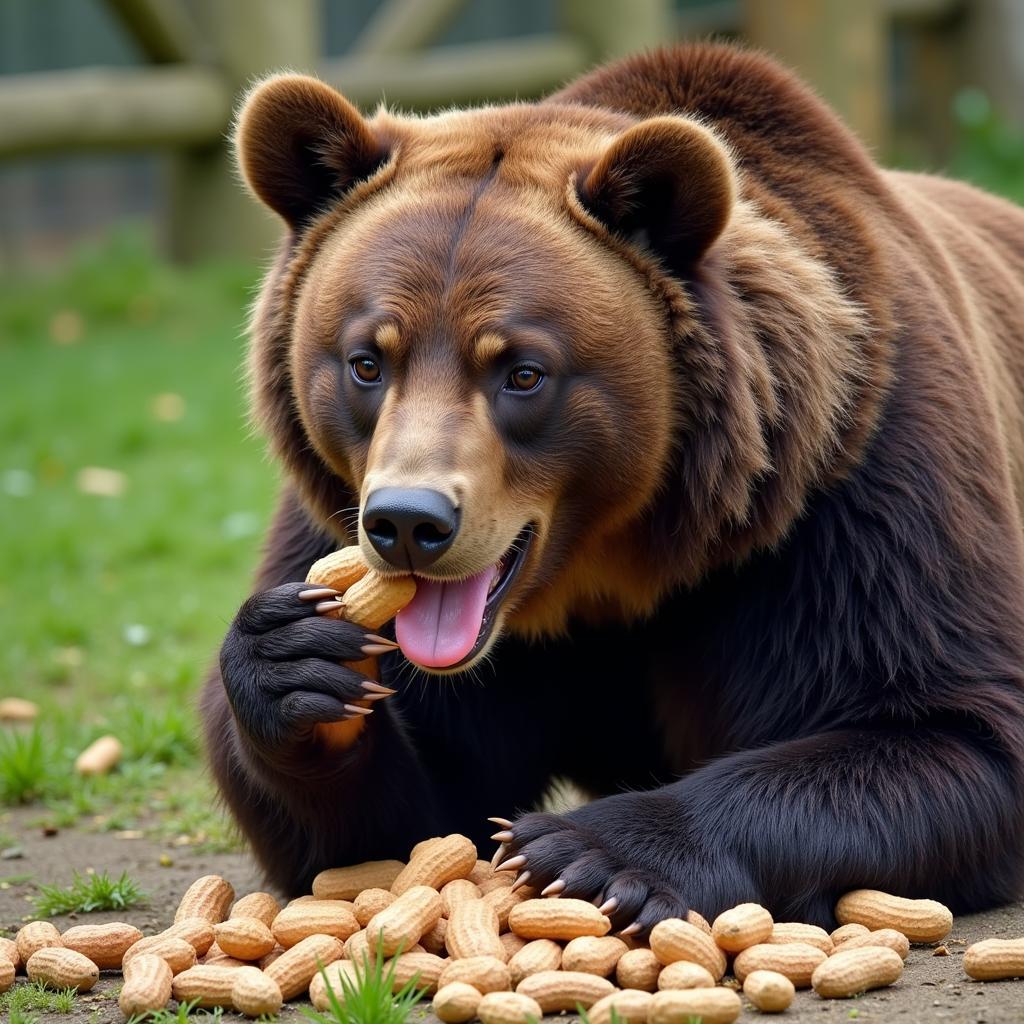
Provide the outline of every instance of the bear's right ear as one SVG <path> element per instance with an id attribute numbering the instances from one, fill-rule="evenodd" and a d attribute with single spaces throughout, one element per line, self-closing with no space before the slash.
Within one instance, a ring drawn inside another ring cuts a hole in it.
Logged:
<path id="1" fill-rule="evenodd" d="M 579 200 L 592 216 L 621 236 L 639 239 L 676 271 L 684 271 L 698 262 L 726 227 L 735 201 L 735 172 L 725 147 L 708 129 L 686 117 L 667 115 L 643 120 L 617 137 L 581 178 L 578 188 Z"/>
<path id="2" fill-rule="evenodd" d="M 357 109 L 335 90 L 316 79 L 299 75 L 279 75 L 264 81 L 249 93 L 239 113 L 234 141 L 240 171 L 251 192 L 296 229 L 363 178 L 368 177 L 388 156 L 386 148 L 374 135 Z"/>

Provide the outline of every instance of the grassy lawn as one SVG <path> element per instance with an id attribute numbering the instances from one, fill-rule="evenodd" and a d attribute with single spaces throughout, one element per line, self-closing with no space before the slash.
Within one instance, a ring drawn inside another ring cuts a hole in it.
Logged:
<path id="1" fill-rule="evenodd" d="M 36 726 L 0 727 L 0 803 L 38 803 L 43 823 L 115 829 L 153 829 L 221 846 L 232 841 L 200 766 L 195 703 L 202 676 L 246 588 L 272 502 L 275 472 L 245 424 L 241 330 L 256 278 L 255 268 L 223 266 L 173 270 L 155 261 L 144 244 L 123 235 L 99 251 L 84 253 L 55 279 L 0 283 L 0 667 L 0 696 L 26 697 L 42 707 Z M 119 769 L 104 779 L 82 780 L 73 773 L 74 758 L 91 740 L 110 731 L 124 742 L 125 756 Z"/>

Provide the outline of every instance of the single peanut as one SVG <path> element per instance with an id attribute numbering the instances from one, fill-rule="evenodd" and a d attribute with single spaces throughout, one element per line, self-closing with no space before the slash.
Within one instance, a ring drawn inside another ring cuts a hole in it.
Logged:
<path id="1" fill-rule="evenodd" d="M 726 958 L 713 939 L 696 926 L 677 918 L 668 918 L 655 925 L 650 934 L 650 948 L 661 963 L 666 966 L 679 960 L 686 960 L 703 966 L 717 982 L 725 974 Z"/>
<path id="2" fill-rule="evenodd" d="M 482 955 L 505 959 L 505 951 L 499 936 L 499 919 L 494 907 L 477 898 L 459 900 L 449 915 L 445 941 L 448 952 L 456 959 Z"/>
<path id="3" fill-rule="evenodd" d="M 502 931 L 507 930 L 510 912 L 513 908 L 537 895 L 536 891 L 528 886 L 523 886 L 513 892 L 511 886 L 501 886 L 490 890 L 481 897 L 483 901 L 494 908 L 498 915 L 499 926 Z"/>
<path id="4" fill-rule="evenodd" d="M 851 938 L 869 933 L 871 930 L 862 924 L 853 923 L 842 925 L 831 932 L 830 936 L 836 949 L 843 943 Z"/>
<path id="5" fill-rule="evenodd" d="M 556 899 L 529 899 L 511 908 L 508 919 L 508 926 L 515 933 L 527 939 L 546 938 L 568 940 L 582 936 L 604 936 L 610 929 L 611 923 L 608 917 L 602 914 L 590 903 L 578 899 L 560 898 Z"/>
<path id="6" fill-rule="evenodd" d="M 783 1011 L 790 1006 L 795 996 L 795 987 L 791 980 L 778 972 L 767 970 L 756 970 L 748 974 L 743 983 L 743 992 L 755 1007 L 763 1012 L 774 1013 Z"/>
<path id="7" fill-rule="evenodd" d="M 134 959 L 126 970 L 124 983 L 118 998 L 118 1005 L 125 1018 L 129 1018 L 163 1009 L 170 1000 L 172 991 L 172 972 L 166 961 L 152 954 L 142 954 Z"/>
<path id="8" fill-rule="evenodd" d="M 403 608 L 411 602 L 416 592 L 416 581 L 411 575 L 385 577 L 371 569 L 361 579 L 350 585 L 338 599 L 342 606 L 338 613 L 328 613 L 369 629 L 378 629 L 393 618 Z"/>
<path id="9" fill-rule="evenodd" d="M 509 992 L 494 992 L 483 995 L 477 1008 L 477 1014 L 482 1024 L 536 1024 L 543 1014 L 542 1008 L 535 1000 L 522 994 Z"/>
<path id="10" fill-rule="evenodd" d="M 787 944 L 795 942 L 800 942 L 815 946 L 820 949 L 827 955 L 834 953 L 835 945 L 830 935 L 823 929 L 813 925 L 794 922 L 775 923 L 769 936 L 761 941 L 770 944 Z"/>
<path id="11" fill-rule="evenodd" d="M 492 869 L 490 864 L 487 860 L 478 859 L 474 867 L 466 877 L 475 884 L 479 886 L 481 883 L 486 882 L 494 878 L 496 873 Z"/>
<path id="12" fill-rule="evenodd" d="M 698 1019 L 704 1024 L 730 1024 L 738 1018 L 742 1008 L 742 1003 L 738 995 L 729 987 L 661 990 L 653 995 L 648 1010 L 647 1024 L 681 1024 L 691 1019 Z"/>
<path id="13" fill-rule="evenodd" d="M 509 959 L 508 963 L 512 987 L 516 986 L 526 977 L 544 971 L 556 971 L 562 966 L 563 948 L 552 939 L 537 939 L 528 942 Z"/>
<path id="14" fill-rule="evenodd" d="M 209 921 L 211 925 L 221 922 L 226 919 L 235 895 L 232 886 L 222 877 L 215 875 L 208 875 L 195 880 L 183 896 L 175 914 L 175 923 L 185 918 L 198 917 Z"/>
<path id="15" fill-rule="evenodd" d="M 463 982 L 471 985 L 483 994 L 496 991 L 508 991 L 511 987 L 511 978 L 508 966 L 500 959 L 489 956 L 478 956 L 457 960 L 452 960 L 447 963 L 439 976 L 437 984 L 439 989 L 454 982 Z"/>
<path id="16" fill-rule="evenodd" d="M 483 997 L 481 992 L 469 984 L 462 982 L 452 982 L 439 989 L 434 996 L 432 1004 L 433 1013 L 445 1024 L 465 1024 L 476 1017 L 479 1004 Z"/>
<path id="17" fill-rule="evenodd" d="M 331 935 L 344 941 L 360 929 L 353 913 L 344 902 L 324 900 L 308 902 L 284 908 L 275 919 L 272 926 L 272 937 L 286 949 L 295 945 L 304 938 L 314 934 Z M 262 952 L 270 951 L 272 945 Z"/>
<path id="18" fill-rule="evenodd" d="M 715 987 L 715 979 L 707 969 L 699 964 L 683 960 L 679 960 L 664 967 L 660 972 L 657 979 L 657 990 L 701 988 Z"/>
<path id="19" fill-rule="evenodd" d="M 238 916 L 233 917 L 214 926 L 216 944 L 226 955 L 245 961 L 255 961 L 269 953 L 277 943 L 274 935 L 264 922 L 255 918 Z"/>
<path id="20" fill-rule="evenodd" d="M 356 896 L 354 902 L 354 914 L 360 927 L 364 929 L 371 918 L 394 902 L 397 897 L 387 889 L 376 887 L 372 887 L 363 891 Z"/>
<path id="21" fill-rule="evenodd" d="M 317 971 L 311 979 L 309 985 L 309 1000 L 317 1010 L 326 1011 L 331 1010 L 331 993 L 340 1005 L 344 1005 L 345 1001 L 346 985 L 349 989 L 358 988 L 361 983 L 361 975 L 362 967 L 349 960 L 337 960 Z"/>
<path id="22" fill-rule="evenodd" d="M 622 939 L 612 936 L 582 936 L 570 940 L 565 947 L 562 958 L 562 969 L 569 971 L 579 971 L 595 974 L 602 977 L 611 977 L 621 956 L 628 951 L 627 945 Z"/>
<path id="23" fill-rule="evenodd" d="M 475 845 L 466 837 L 456 833 L 440 838 L 412 855 L 409 862 L 396 877 L 390 887 L 395 896 L 400 896 L 414 886 L 427 886 L 438 890 L 449 881 L 466 877 L 475 867 L 477 858 Z"/>
<path id="24" fill-rule="evenodd" d="M 436 890 L 423 884 L 404 890 L 395 902 L 376 915 L 367 925 L 366 935 L 372 952 L 379 946 L 384 956 L 392 956 L 398 951 L 407 952 L 441 917 L 443 907 L 440 895 Z"/>
<path id="25" fill-rule="evenodd" d="M 608 980 L 589 973 L 564 971 L 542 971 L 524 978 L 516 987 L 516 992 L 534 999 L 545 1014 L 576 1010 L 577 1003 L 587 1009 L 603 997 L 615 991 L 615 986 Z"/>
<path id="26" fill-rule="evenodd" d="M 290 1000 L 308 988 L 320 965 L 326 966 L 342 957 L 344 948 L 340 940 L 332 936 L 320 935 L 311 935 L 288 949 L 272 963 L 268 965 L 265 971 L 279 986 L 284 1000 Z"/>
<path id="27" fill-rule="evenodd" d="M 402 862 L 392 860 L 370 861 L 347 867 L 326 869 L 315 876 L 312 883 L 312 894 L 316 899 L 353 900 L 365 889 L 378 888 L 389 890 L 405 866 Z"/>
<path id="28" fill-rule="evenodd" d="M 44 947 L 32 954 L 26 962 L 26 973 L 31 981 L 43 983 L 57 989 L 72 988 L 80 992 L 89 991 L 99 979 L 99 968 L 87 957 L 73 950 L 60 947 Z"/>
<path id="29" fill-rule="evenodd" d="M 736 906 L 718 915 L 712 925 L 712 936 L 720 948 L 731 953 L 737 953 L 750 946 L 767 941 L 773 929 L 772 915 L 761 905 L 754 903 L 745 903 Z"/>
<path id="30" fill-rule="evenodd" d="M 15 938 L 16 948 L 22 964 L 27 964 L 28 959 L 36 952 L 41 949 L 51 947 L 62 947 L 63 943 L 58 929 L 49 921 L 33 921 L 23 926 L 17 933 Z"/>
<path id="31" fill-rule="evenodd" d="M 589 1024 L 611 1024 L 613 1009 L 618 1020 L 624 1024 L 646 1024 L 652 998 L 651 992 L 634 989 L 624 989 L 605 996 L 592 1005 L 588 1013 Z"/>
<path id="32" fill-rule="evenodd" d="M 235 918 L 252 918 L 260 921 L 269 928 L 282 908 L 274 896 L 266 892 L 253 892 L 237 900 L 232 907 L 229 916 L 229 920 Z"/>
<path id="33" fill-rule="evenodd" d="M 743 982 L 748 974 L 756 970 L 770 970 L 785 975 L 798 989 L 810 987 L 812 975 L 817 967 L 827 959 L 826 954 L 816 946 L 796 942 L 780 944 L 760 944 L 750 947 L 738 954 L 733 964 L 733 971 L 738 981 Z"/>
<path id="34" fill-rule="evenodd" d="M 903 933 L 913 943 L 927 943 L 936 942 L 948 935 L 952 927 L 952 915 L 948 908 L 936 901 L 928 899 L 910 899 L 896 896 L 875 890 L 861 889 L 850 892 L 841 897 L 836 905 L 835 914 L 841 924 L 860 923 L 873 930 L 891 928 Z"/>
<path id="35" fill-rule="evenodd" d="M 444 917 L 450 918 L 456 905 L 467 900 L 480 900 L 482 894 L 478 886 L 467 878 L 458 878 L 446 883 L 441 887 L 440 892 L 444 908 Z"/>
<path id="36" fill-rule="evenodd" d="M 210 948 L 206 955 L 200 961 L 203 965 L 207 965 L 232 968 L 239 968 L 253 965 L 251 961 L 238 958 L 230 955 L 223 951 L 216 942 Z"/>
<path id="37" fill-rule="evenodd" d="M 232 989 L 239 969 L 215 965 L 202 964 L 190 968 L 176 975 L 172 982 L 172 997 L 179 1002 L 194 1002 L 196 1006 L 203 1008 L 221 1007 L 232 1008 Z"/>
<path id="38" fill-rule="evenodd" d="M 616 965 L 616 980 L 622 989 L 634 989 L 652 992 L 657 991 L 659 978 L 663 965 L 649 948 L 636 948 L 623 954 Z"/>
<path id="39" fill-rule="evenodd" d="M 86 925 L 73 927 L 65 931 L 60 937 L 64 948 L 72 949 L 86 956 L 102 970 L 120 968 L 126 950 L 143 937 L 141 931 L 130 924 L 117 922 L 101 925 Z"/>
<path id="40" fill-rule="evenodd" d="M 35 720 L 39 713 L 39 706 L 31 701 L 21 698 L 9 697 L 0 699 L 0 721 L 9 722 L 27 722 Z"/>
<path id="41" fill-rule="evenodd" d="M 433 954 L 422 952 L 400 954 L 385 965 L 384 972 L 393 971 L 393 992 L 397 993 L 409 982 L 416 977 L 416 988 L 431 997 L 437 990 L 437 983 L 443 969 L 449 961 Z"/>
<path id="42" fill-rule="evenodd" d="M 78 774 L 85 776 L 101 775 L 109 773 L 119 762 L 123 754 L 123 746 L 120 740 L 110 734 L 96 740 L 79 754 L 75 762 L 75 769 Z"/>
<path id="43" fill-rule="evenodd" d="M 889 948 L 898 953 L 902 959 L 906 959 L 909 953 L 910 943 L 907 937 L 900 932 L 890 928 L 869 931 L 866 935 L 854 936 L 846 940 L 840 947 L 844 950 L 874 946 L 881 946 Z"/>
<path id="44" fill-rule="evenodd" d="M 398 877 L 405 865 L 399 860 L 368 860 L 360 864 L 353 864 L 348 867 L 331 867 L 321 872 L 313 879 L 312 894 L 317 899 L 355 899 L 363 889 L 390 889 L 394 881 Z"/>
<path id="45" fill-rule="evenodd" d="M 864 947 L 859 949 L 841 950 L 825 960 L 813 971 L 811 983 L 816 993 L 824 998 L 846 998 L 871 989 L 887 986 L 898 980 L 903 971 L 903 961 L 897 952 L 884 947 Z"/>
<path id="46" fill-rule="evenodd" d="M 0 958 L 0 995 L 8 990 L 15 984 L 16 970 L 14 964 L 5 958 Z"/>
<path id="47" fill-rule="evenodd" d="M 1024 937 L 1012 939 L 988 939 L 974 943 L 966 949 L 963 963 L 965 972 L 975 980 L 987 981 L 1018 977 L 1024 977 Z"/>
<path id="48" fill-rule="evenodd" d="M 529 943 L 529 941 L 511 932 L 506 931 L 501 933 L 499 937 L 504 953 L 504 958 L 507 962 L 517 953 Z"/>
<path id="49" fill-rule="evenodd" d="M 496 872 L 490 877 L 476 883 L 481 891 L 481 895 L 485 895 L 497 889 L 509 889 L 514 884 L 515 878 L 515 872 L 502 871 Z"/>
<path id="50" fill-rule="evenodd" d="M 259 959 L 257 966 L 265 972 L 270 965 L 274 962 L 285 952 L 284 948 L 279 945 L 274 945 L 276 947 L 267 954 Z"/>
<path id="51" fill-rule="evenodd" d="M 706 934 L 712 936 L 712 928 L 708 921 L 699 913 L 691 909 L 687 913 L 685 920 L 689 923 L 698 928 Z"/>
<path id="52" fill-rule="evenodd" d="M 444 957 L 448 952 L 446 942 L 448 922 L 446 918 L 442 917 L 430 929 L 421 936 L 420 943 L 426 951 Z"/>
<path id="53" fill-rule="evenodd" d="M 368 572 L 370 567 L 358 545 L 352 545 L 333 552 L 314 562 L 307 573 L 306 582 L 333 589 L 341 593 L 364 577 Z"/>
<path id="54" fill-rule="evenodd" d="M 210 950 L 214 943 L 214 934 L 213 925 L 206 917 L 190 916 L 184 916 L 176 921 L 161 934 L 166 937 L 180 938 L 192 945 L 196 952 L 197 956 L 203 956 Z"/>
<path id="55" fill-rule="evenodd" d="M 22 960 L 15 940 L 4 937 L 0 937 L 0 959 L 6 959 L 14 966 L 16 970 L 21 966 Z"/>
<path id="56" fill-rule="evenodd" d="M 167 963 L 173 975 L 195 966 L 197 959 L 196 949 L 183 938 L 161 934 L 139 940 L 125 952 L 123 959 L 123 969 L 127 970 L 128 966 L 136 957 L 147 954 L 156 956 Z"/>
<path id="57" fill-rule="evenodd" d="M 234 979 L 230 994 L 231 1004 L 235 1010 L 249 1017 L 255 1018 L 267 1015 L 276 1015 L 280 1010 L 283 1003 L 282 994 L 278 985 L 274 980 L 257 968 L 249 966 L 238 969 L 234 972 Z"/>

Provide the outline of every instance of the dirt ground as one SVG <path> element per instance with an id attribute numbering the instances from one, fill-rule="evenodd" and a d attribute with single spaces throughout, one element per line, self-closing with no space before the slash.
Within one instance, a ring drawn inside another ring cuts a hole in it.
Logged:
<path id="1" fill-rule="evenodd" d="M 895 986 L 851 1000 L 824 1001 L 810 992 L 801 992 L 783 1019 L 824 1024 L 835 1021 L 888 1022 L 943 1022 L 947 1024 L 1022 1024 L 1024 1020 L 1024 980 L 982 984 L 967 979 L 960 962 L 966 945 L 981 938 L 1024 936 L 1024 904 L 1016 904 L 990 912 L 957 919 L 951 937 L 945 942 L 949 956 L 936 956 L 930 947 L 912 949 L 903 978 Z M 18 837 L 23 857 L 0 863 L 0 876 L 31 874 L 37 883 L 68 884 L 72 871 L 91 867 L 115 875 L 126 869 L 149 895 L 146 906 L 120 914 L 101 913 L 53 919 L 61 930 L 73 923 L 101 923 L 111 920 L 129 920 L 149 935 L 171 923 L 179 896 L 197 876 L 217 872 L 230 880 L 240 895 L 260 887 L 259 871 L 246 854 L 205 854 L 186 847 L 161 846 L 149 840 L 118 838 L 114 835 L 67 831 L 48 837 L 27 824 L 28 815 L 13 814 L 4 824 L 5 831 Z M 78 998 L 72 1014 L 41 1014 L 40 1024 L 103 1024 L 122 1021 L 115 1001 L 120 975 L 105 973 L 96 989 Z M 28 900 L 33 890 L 31 883 L 0 883 L 0 930 L 11 936 L 33 910 Z M 289 1004 L 280 1019 L 291 1024 L 304 1019 L 296 1004 Z M 754 1018 L 758 1012 L 748 1005 L 740 1020 Z M 171 857 L 171 866 L 160 866 L 161 854 Z M 224 1021 L 241 1019 L 225 1013 Z"/>

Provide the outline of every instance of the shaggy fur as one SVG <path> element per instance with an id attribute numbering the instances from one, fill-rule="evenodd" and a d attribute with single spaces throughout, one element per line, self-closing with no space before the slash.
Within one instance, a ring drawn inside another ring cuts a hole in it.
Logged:
<path id="1" fill-rule="evenodd" d="M 203 697 L 210 752 L 222 790 L 275 885 L 299 893 L 324 866 L 404 854 L 421 837 L 458 830 L 484 842 L 487 815 L 515 815 L 509 851 L 523 854 L 532 885 L 564 879 L 568 895 L 616 900 L 617 927 L 755 899 L 778 916 L 829 924 L 836 895 L 860 885 L 943 900 L 960 912 L 1016 897 L 1024 880 L 1024 563 L 1018 495 L 1024 493 L 1024 213 L 953 181 L 880 171 L 841 123 L 795 79 L 761 56 L 718 46 L 686 46 L 632 58 L 592 72 L 544 102 L 411 118 L 380 111 L 369 121 L 320 83 L 289 76 L 259 86 L 240 115 L 239 162 L 253 192 L 283 216 L 289 231 L 255 313 L 251 362 L 255 411 L 289 474 L 253 596 L 240 610 Z M 445 679 L 415 677 L 399 656 L 381 662 L 398 693 L 377 703 L 358 743 L 342 751 L 315 742 L 312 730 L 359 697 L 360 630 L 318 617 L 296 596 L 312 559 L 357 537 L 358 507 L 372 488 L 397 485 L 442 489 L 464 512 L 459 535 L 437 572 L 454 578 L 497 560 L 528 521 L 534 541 L 500 615 L 487 667 Z M 551 781 L 562 776 L 599 798 L 563 816 L 530 813 Z M 503 375 L 525 353 L 546 363 L 545 387 L 529 399 L 498 392 Z M 358 392 L 346 375 L 348 354 L 366 348 L 388 367 L 388 387 Z"/>

